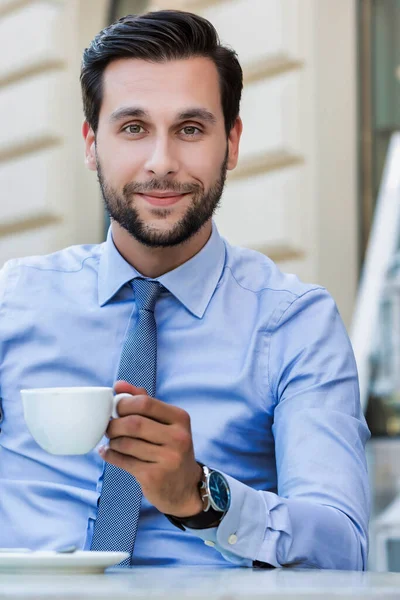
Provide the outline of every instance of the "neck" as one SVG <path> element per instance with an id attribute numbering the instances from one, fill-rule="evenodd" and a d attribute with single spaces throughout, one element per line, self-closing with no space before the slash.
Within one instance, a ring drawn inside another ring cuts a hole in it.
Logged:
<path id="1" fill-rule="evenodd" d="M 196 234 L 186 241 L 176 246 L 168 247 L 149 247 L 144 245 L 138 241 L 122 227 L 117 222 L 112 221 L 111 227 L 113 240 L 117 249 L 124 259 L 136 269 L 141 275 L 151 278 L 156 278 L 178 267 L 188 261 L 200 251 L 207 242 L 211 235 L 212 225 L 210 219 Z"/>

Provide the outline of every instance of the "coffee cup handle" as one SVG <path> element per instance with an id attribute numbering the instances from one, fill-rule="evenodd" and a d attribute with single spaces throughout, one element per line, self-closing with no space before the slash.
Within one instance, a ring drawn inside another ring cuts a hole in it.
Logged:
<path id="1" fill-rule="evenodd" d="M 124 398 L 131 398 L 135 397 L 131 394 L 127 393 L 121 393 L 114 396 L 113 399 L 112 418 L 119 418 L 120 415 L 118 413 L 117 407 L 120 400 Z"/>

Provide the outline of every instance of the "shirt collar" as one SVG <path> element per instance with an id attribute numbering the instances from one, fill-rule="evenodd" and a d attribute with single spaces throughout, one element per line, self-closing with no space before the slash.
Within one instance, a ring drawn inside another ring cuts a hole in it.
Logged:
<path id="1" fill-rule="evenodd" d="M 225 261 L 225 245 L 213 221 L 212 228 L 212 233 L 206 245 L 192 258 L 177 268 L 161 276 L 156 279 L 171 293 L 191 312 L 198 318 L 202 318 L 214 292 L 221 276 Z M 136 277 L 143 276 L 122 257 L 114 244 L 110 226 L 100 259 L 98 293 L 99 303 L 102 307 L 113 298 L 124 285 Z"/>

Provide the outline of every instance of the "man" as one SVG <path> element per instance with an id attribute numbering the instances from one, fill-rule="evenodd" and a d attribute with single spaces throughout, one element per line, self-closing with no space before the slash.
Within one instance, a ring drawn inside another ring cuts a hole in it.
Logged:
<path id="1" fill-rule="evenodd" d="M 0 381 L 4 417 L 0 439 L 0 546 L 44 549 L 73 544 L 84 549 L 128 549 L 133 552 L 131 564 L 181 564 L 294 566 L 345 569 L 366 569 L 369 502 L 364 446 L 369 434 L 360 408 L 356 368 L 349 340 L 332 298 L 321 286 L 303 284 L 295 276 L 282 274 L 269 258 L 255 252 L 233 247 L 221 238 L 211 219 L 222 195 L 226 172 L 236 167 L 242 126 L 239 111 L 243 74 L 234 52 L 221 46 L 210 22 L 185 12 L 161 11 L 138 17 L 128 16 L 98 34 L 84 54 L 81 77 L 85 117 L 83 129 L 87 167 L 97 172 L 104 200 L 112 221 L 105 244 L 68 248 L 52 255 L 11 261 L 2 270 L 0 300 Z M 120 401 L 118 418 L 111 421 L 102 448 L 80 457 L 47 455 L 33 440 L 24 424 L 20 388 L 93 385 L 114 386 L 116 392 L 130 392 L 135 398 Z"/>

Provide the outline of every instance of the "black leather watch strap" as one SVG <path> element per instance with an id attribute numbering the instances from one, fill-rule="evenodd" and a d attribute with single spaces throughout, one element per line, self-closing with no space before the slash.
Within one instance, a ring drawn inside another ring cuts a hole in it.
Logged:
<path id="1" fill-rule="evenodd" d="M 225 513 L 217 511 L 210 507 L 207 512 L 202 511 L 196 515 L 188 517 L 182 518 L 175 517 L 171 515 L 165 515 L 172 524 L 185 532 L 186 528 L 196 529 L 205 529 L 218 526 Z"/>
<path id="2" fill-rule="evenodd" d="M 193 529 L 205 529 L 218 526 L 225 513 L 216 510 L 210 505 L 207 511 L 202 511 L 195 515 L 187 517 L 176 517 L 166 514 L 165 515 L 170 522 L 181 530 L 185 531 L 187 527 Z M 202 480 L 198 482 L 199 494 L 201 488 Z M 199 461 L 196 462 L 203 468 L 204 464 Z"/>

